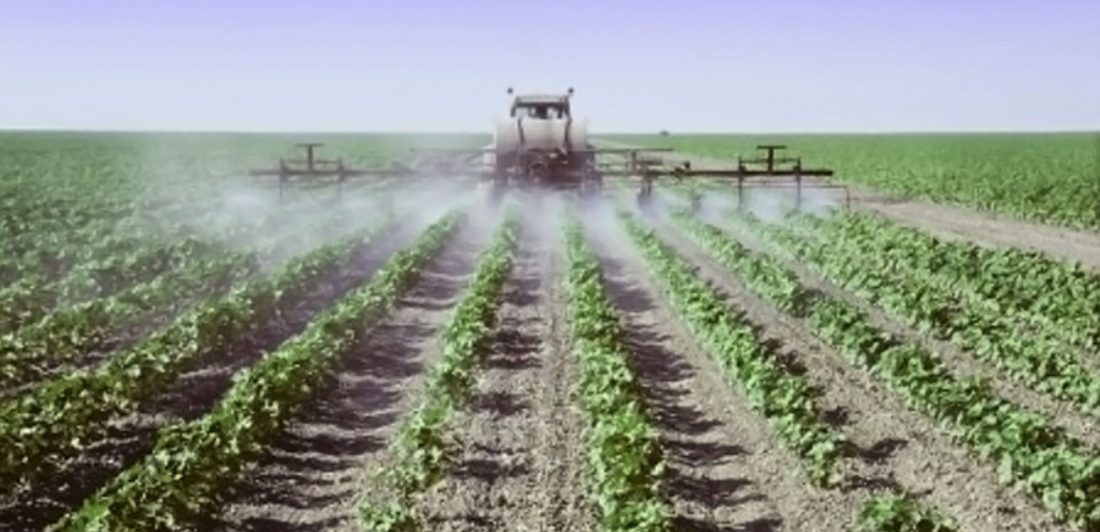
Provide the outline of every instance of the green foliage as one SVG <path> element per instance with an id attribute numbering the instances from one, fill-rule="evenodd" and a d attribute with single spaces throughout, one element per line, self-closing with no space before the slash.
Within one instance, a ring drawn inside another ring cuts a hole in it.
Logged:
<path id="1" fill-rule="evenodd" d="M 906 399 L 910 406 L 941 423 L 951 435 L 980 457 L 996 464 L 1001 481 L 1021 488 L 1037 497 L 1056 516 L 1088 531 L 1100 526 L 1100 459 L 1093 451 L 1048 423 L 1041 417 L 995 395 L 985 383 L 972 380 L 961 380 L 952 375 L 937 356 L 915 344 L 905 343 L 874 326 L 870 318 L 855 305 L 817 293 L 806 306 L 809 325 L 816 335 L 852 363 L 869 371 Z M 742 215 L 739 219 L 743 228 L 767 238 L 779 234 L 748 215 Z M 771 243 L 805 257 L 811 266 L 818 267 L 809 245 L 800 253 L 790 246 L 794 242 L 775 239 Z M 737 272 L 737 260 L 722 260 Z M 825 277 L 841 282 L 821 268 Z M 760 292 L 778 294 L 778 290 Z"/>
<path id="2" fill-rule="evenodd" d="M 343 297 L 308 324 L 305 330 L 236 376 L 232 386 L 212 410 L 195 420 L 162 428 L 152 451 L 141 461 L 122 472 L 75 511 L 53 526 L 51 530 L 145 530 L 172 529 L 204 518 L 216 506 L 234 477 L 280 432 L 291 415 L 322 386 L 338 362 L 358 345 L 369 329 L 363 325 L 375 323 L 394 307 L 400 297 L 415 281 L 426 264 L 436 255 L 453 233 L 459 218 L 450 214 L 424 231 L 411 246 L 393 255 L 368 283 Z M 313 269 L 309 262 L 297 262 L 296 269 Z"/>
<path id="3" fill-rule="evenodd" d="M 1096 203 L 1097 181 L 1100 176 L 1100 135 L 1093 133 L 1028 133 L 1021 134 L 749 135 L 620 136 L 614 139 L 636 145 L 662 146 L 728 161 L 738 154 L 749 155 L 757 144 L 787 144 L 802 157 L 806 166 L 829 166 L 837 172 L 837 179 L 886 191 L 903 196 L 959 203 L 979 208 L 1072 227 L 1100 228 L 1100 204 Z"/>
<path id="4" fill-rule="evenodd" d="M 85 443 L 103 435 L 107 429 L 107 421 L 123 415 L 159 393 L 186 371 L 221 353 L 255 328 L 291 309 L 319 282 L 343 268 L 365 241 L 392 227 L 392 220 L 387 219 L 378 225 L 294 259 L 270 276 L 254 280 L 220 297 L 203 303 L 134 347 L 115 354 L 97 368 L 76 370 L 42 382 L 26 393 L 0 404 L 0 485 L 13 490 L 19 483 L 50 474 L 60 464 L 81 452 Z M 96 313 L 78 319 L 101 325 L 110 309 L 95 305 Z M 171 286 L 160 285 L 149 288 L 157 294 L 164 290 L 175 291 Z"/>
<path id="5" fill-rule="evenodd" d="M 503 288 L 512 271 L 519 229 L 519 216 L 514 212 L 509 214 L 480 259 L 466 293 L 454 310 L 441 335 L 443 356 L 433 367 L 428 378 L 426 395 L 422 403 L 404 422 L 391 447 L 394 455 L 394 462 L 384 470 L 378 479 L 392 498 L 382 501 L 367 497 L 359 504 L 360 523 L 367 530 L 376 532 L 417 530 L 422 527 L 413 509 L 416 496 L 440 480 L 453 460 L 454 450 L 446 438 L 447 423 L 455 409 L 465 404 L 475 383 L 476 371 L 488 341 L 503 297 Z"/>
<path id="6" fill-rule="evenodd" d="M 740 314 L 728 305 L 717 291 L 697 275 L 695 269 L 634 216 L 624 211 L 620 216 L 631 238 L 650 268 L 661 282 L 671 301 L 700 342 L 714 354 L 732 381 L 738 383 L 748 397 L 753 408 L 769 420 L 779 439 L 801 458 L 812 481 L 820 485 L 829 485 L 838 481 L 841 475 L 839 462 L 845 440 L 844 436 L 824 422 L 813 401 L 816 394 L 806 379 L 789 371 L 757 338 L 750 324 L 740 318 Z"/>
<path id="7" fill-rule="evenodd" d="M 888 493 L 869 498 L 861 507 L 856 517 L 856 527 L 859 532 L 955 532 L 959 528 L 953 519 L 933 510 L 922 507 L 913 497 L 907 494 Z"/>
<path id="8" fill-rule="evenodd" d="M 231 286 L 255 274 L 259 267 L 255 254 L 239 253 L 197 261 L 186 269 L 159 277 L 107 298 L 98 299 L 56 311 L 46 315 L 40 320 L 13 333 L 0 337 L 0 388 L 6 388 L 40 378 L 57 365 L 67 363 L 90 351 L 104 347 L 115 333 L 153 308 L 168 313 L 191 302 L 196 295 L 210 295 L 225 292 Z"/>
<path id="9" fill-rule="evenodd" d="M 586 241 L 581 224 L 576 219 L 569 219 L 564 228 L 568 264 L 566 283 L 569 299 L 568 308 L 574 351 L 580 362 L 581 378 L 579 389 L 588 424 L 587 432 L 589 493 L 598 510 L 600 529 L 607 531 L 663 531 L 671 528 L 671 509 L 661 493 L 661 481 L 665 470 L 664 453 L 659 442 L 659 435 L 645 411 L 638 384 L 629 365 L 618 315 L 604 290 L 602 273 L 598 260 Z"/>
<path id="10" fill-rule="evenodd" d="M 920 230 L 892 222 L 878 215 L 853 211 L 824 219 L 808 216 L 795 218 L 798 228 L 831 240 L 853 245 L 864 255 L 880 257 L 889 271 L 899 274 L 905 272 L 941 286 L 957 289 L 972 302 L 983 303 L 989 313 L 1010 313 L 1035 326 L 1044 328 L 1065 342 L 1089 350 L 1095 350 L 1100 344 L 1100 275 L 1084 266 L 1054 259 L 1040 252 L 1010 248 L 991 248 L 965 241 L 940 239 Z"/>
<path id="11" fill-rule="evenodd" d="M 772 226 L 763 229 L 769 236 L 815 266 L 840 285 L 877 304 L 901 319 L 920 329 L 930 331 L 940 338 L 955 343 L 974 356 L 999 368 L 1006 375 L 1036 390 L 1057 398 L 1077 403 L 1087 412 L 1096 413 L 1100 407 L 1100 374 L 1088 368 L 1064 344 L 1056 334 L 1029 327 L 1029 319 L 1007 309 L 1002 310 L 964 293 L 947 268 L 935 270 L 948 277 L 939 282 L 931 278 L 932 273 L 901 266 L 909 259 L 886 253 L 865 253 L 860 248 L 905 248 L 903 241 L 913 237 L 901 237 L 887 227 L 831 233 L 828 248 L 802 237 L 786 227 Z M 937 256 L 936 248 L 924 248 L 924 252 L 912 251 L 911 256 Z M 914 258 L 915 263 L 950 260 L 940 258 Z M 802 218 L 801 225 L 819 224 L 819 219 Z M 989 277 L 1004 278 L 1003 274 L 991 273 Z"/>

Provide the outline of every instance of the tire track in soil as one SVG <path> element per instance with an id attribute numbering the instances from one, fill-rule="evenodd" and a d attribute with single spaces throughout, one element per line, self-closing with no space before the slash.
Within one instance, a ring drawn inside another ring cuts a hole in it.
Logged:
<path id="1" fill-rule="evenodd" d="M 357 259 L 332 279 L 320 285 L 280 319 L 264 324 L 257 333 L 225 348 L 222 358 L 213 357 L 205 366 L 186 371 L 155 401 L 139 406 L 134 414 L 121 419 L 107 420 L 107 436 L 85 444 L 86 452 L 66 464 L 60 471 L 0 502 L 0 530 L 39 530 L 71 511 L 112 477 L 139 460 L 152 449 L 159 429 L 170 423 L 199 417 L 213 406 L 230 385 L 233 374 L 254 362 L 288 338 L 300 332 L 313 317 L 339 297 L 367 280 L 393 253 L 412 240 L 420 227 L 405 226 L 386 236 L 370 241 L 354 252 Z"/>
<path id="2" fill-rule="evenodd" d="M 295 416 L 294 420 L 252 471 L 235 486 L 235 493 L 212 528 L 225 530 L 292 531 L 355 529 L 357 506 L 370 464 L 378 462 L 407 412 L 417 404 L 425 371 L 440 355 L 438 337 L 471 276 L 480 251 L 488 241 L 489 227 L 471 221 L 444 250 L 427 268 L 422 278 L 401 301 L 393 313 L 382 321 L 340 369 L 330 388 Z"/>
<path id="3" fill-rule="evenodd" d="M 816 400 L 831 422 L 849 438 L 848 484 L 837 491 L 843 499 L 836 504 L 845 508 L 840 514 L 850 519 L 863 500 L 880 488 L 902 487 L 958 518 L 963 529 L 975 531 L 1067 531 L 1026 496 L 1004 487 L 997 480 L 996 471 L 978 463 L 931 421 L 908 408 L 902 399 L 863 371 L 848 365 L 840 355 L 818 340 L 806 322 L 782 313 L 756 296 L 733 274 L 709 257 L 707 253 L 673 228 L 656 224 L 663 238 L 699 267 L 699 274 L 719 288 L 747 312 L 747 317 L 765 340 L 777 345 L 788 364 L 805 375 L 822 395 Z"/>
<path id="4" fill-rule="evenodd" d="M 452 474 L 426 494 L 423 503 L 432 530 L 448 531 L 459 530 L 565 531 L 594 529 L 591 514 L 584 500 L 583 455 L 583 418 L 573 394 L 579 374 L 565 340 L 568 336 L 565 312 L 562 246 L 557 236 L 543 235 L 525 226 L 512 277 L 507 285 L 491 350 L 486 356 L 470 409 L 460 412 L 453 425 L 464 429 L 458 437 L 463 447 Z"/>

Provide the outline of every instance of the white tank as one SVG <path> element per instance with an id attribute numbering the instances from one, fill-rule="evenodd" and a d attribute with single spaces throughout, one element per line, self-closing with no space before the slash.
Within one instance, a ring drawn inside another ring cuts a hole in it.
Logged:
<path id="1" fill-rule="evenodd" d="M 554 118 L 544 119 L 525 117 L 520 119 L 512 118 L 498 121 L 494 133 L 492 146 L 498 152 L 512 152 L 520 148 L 521 144 L 528 149 L 550 150 L 561 149 L 568 151 L 587 148 L 587 120 L 575 118 L 571 120 Z"/>

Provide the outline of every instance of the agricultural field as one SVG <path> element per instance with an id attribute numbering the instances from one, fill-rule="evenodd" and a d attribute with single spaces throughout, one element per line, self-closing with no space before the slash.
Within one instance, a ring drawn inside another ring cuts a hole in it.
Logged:
<path id="1" fill-rule="evenodd" d="M 626 135 L 613 137 L 615 141 L 642 146 L 668 146 L 687 153 L 729 161 L 738 154 L 751 155 L 757 144 L 785 144 L 804 157 L 807 166 L 825 165 L 835 169 L 839 180 L 899 196 L 954 203 L 1022 218 L 1076 228 L 1100 229 L 1100 141 L 1100 133 L 1001 134 L 779 135 Z"/>
<path id="2" fill-rule="evenodd" d="M 1095 158 L 1086 136 L 878 138 L 806 137 L 787 141 L 814 164 L 828 164 L 860 186 L 850 209 L 829 198 L 794 213 L 784 193 L 757 194 L 739 211 L 728 188 L 662 183 L 652 208 L 638 210 L 628 190 L 609 186 L 600 202 L 576 202 L 560 194 L 514 194 L 492 207 L 479 191 L 444 181 L 361 180 L 347 184 L 338 198 L 329 187 L 297 189 L 286 196 L 242 174 L 250 167 L 270 165 L 296 138 L 278 135 L 4 133 L 0 143 L 0 530 L 204 530 L 1003 531 L 1100 531 L 1100 234 L 1100 216 L 1085 199 Z M 467 147 L 485 144 L 484 136 L 342 135 L 318 139 L 355 165 L 399 156 L 414 146 Z M 679 157 L 719 158 L 750 148 L 755 139 L 674 136 L 611 138 L 634 145 L 673 145 Z M 992 217 L 985 209 L 1058 224 Z M 945 166 L 954 153 L 961 175 Z"/>

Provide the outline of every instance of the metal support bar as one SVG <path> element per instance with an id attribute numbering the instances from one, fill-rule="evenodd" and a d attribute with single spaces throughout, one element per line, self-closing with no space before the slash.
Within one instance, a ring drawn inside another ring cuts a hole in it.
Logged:
<path id="1" fill-rule="evenodd" d="M 797 174 L 795 175 L 796 189 L 796 208 L 801 208 L 802 202 L 802 179 L 801 175 Z"/>

